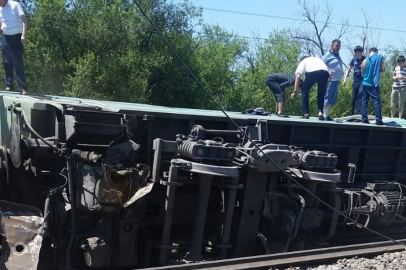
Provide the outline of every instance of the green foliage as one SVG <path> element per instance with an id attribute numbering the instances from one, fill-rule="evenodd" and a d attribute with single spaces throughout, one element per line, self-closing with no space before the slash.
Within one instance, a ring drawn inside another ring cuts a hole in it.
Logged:
<path id="1" fill-rule="evenodd" d="M 78 1 L 66 0 L 20 0 L 27 14 L 29 28 L 27 44 L 25 48 L 25 60 L 28 83 L 31 92 L 72 96 L 86 98 L 145 103 L 159 105 L 207 109 L 217 109 L 193 78 L 138 9 L 132 0 L 82 0 Z M 228 110 L 242 111 L 252 107 L 262 107 L 274 113 L 275 99 L 263 80 L 271 73 L 288 73 L 293 74 L 297 66 L 300 52 L 300 44 L 290 42 L 291 33 L 287 30 L 272 31 L 266 41 L 259 40 L 253 45 L 216 25 L 207 25 L 202 22 L 201 9 L 186 1 L 178 5 L 166 0 L 143 0 L 138 1 L 149 17 L 216 101 Z M 399 52 L 386 56 L 387 71 L 382 74 L 381 89 L 384 116 L 389 114 L 389 102 L 392 80 L 391 76 Z M 350 80 L 345 87 L 340 84 L 338 104 L 332 108 L 332 115 L 336 117 L 349 114 L 352 87 Z M 301 98 L 286 100 L 284 111 L 289 114 L 301 115 Z M 316 89 L 312 89 L 310 95 L 310 107 L 312 115 L 316 113 Z M 289 96 L 292 89 L 287 88 Z"/>
<path id="2" fill-rule="evenodd" d="M 243 110 L 250 107 L 262 107 L 273 112 L 275 107 L 274 97 L 264 82 L 266 77 L 272 73 L 287 73 L 293 75 L 297 65 L 300 51 L 300 47 L 297 43 L 291 44 L 289 38 L 288 32 L 284 30 L 270 33 L 269 38 L 263 42 L 258 41 L 257 45 L 252 51 L 248 51 L 245 56 L 246 64 L 239 67 L 239 78 L 235 87 L 235 92 L 236 98 L 241 102 L 234 108 L 238 110 Z M 293 100 L 287 100 L 285 107 L 285 111 L 292 114 L 300 112 L 301 101 L 297 98 Z"/>

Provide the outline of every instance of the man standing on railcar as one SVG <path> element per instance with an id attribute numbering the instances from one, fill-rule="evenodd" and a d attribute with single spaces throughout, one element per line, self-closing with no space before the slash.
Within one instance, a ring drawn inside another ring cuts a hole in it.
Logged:
<path id="1" fill-rule="evenodd" d="M 368 117 L 368 106 L 369 96 L 373 100 L 374 112 L 375 110 L 376 125 L 383 125 L 381 111 L 381 103 L 379 85 L 380 73 L 385 71 L 386 68 L 383 59 L 382 55 L 378 54 L 377 48 L 373 47 L 369 49 L 369 55 L 363 62 L 361 68 L 361 74 L 363 78 L 363 82 L 362 83 L 363 87 L 362 102 L 361 106 L 362 120 L 363 123 L 369 124 Z"/>
<path id="2" fill-rule="evenodd" d="M 327 66 L 331 75 L 331 79 L 327 88 L 324 99 L 324 104 L 323 111 L 325 119 L 329 121 L 334 121 L 329 115 L 330 110 L 331 106 L 335 105 L 337 101 L 338 95 L 338 89 L 339 83 L 343 76 L 343 66 L 342 68 L 343 63 L 339 53 L 341 46 L 341 41 L 335 38 L 332 42 L 330 50 L 322 58 L 324 62 Z"/>
<path id="3" fill-rule="evenodd" d="M 302 90 L 302 110 L 304 119 L 309 119 L 309 92 L 313 85 L 318 84 L 317 94 L 318 116 L 319 120 L 324 120 L 323 113 L 323 109 L 324 95 L 329 81 L 331 77 L 331 74 L 329 74 L 328 69 L 324 62 L 320 58 L 314 57 L 303 57 L 300 62 L 296 70 L 294 89 L 291 95 L 291 98 L 294 98 L 298 92 L 300 84 L 300 81 L 302 74 L 305 74 L 305 79 L 303 83 Z"/>
<path id="4" fill-rule="evenodd" d="M 352 92 L 352 108 L 351 106 L 352 115 L 361 113 L 360 112 L 362 95 L 362 81 L 363 79 L 361 75 L 361 67 L 363 60 L 364 62 L 365 57 L 363 54 L 363 47 L 357 45 L 354 49 L 354 57 L 351 61 L 344 77 L 343 85 L 345 85 L 350 72 L 351 72 L 352 68 L 354 73 L 353 75 Z"/>
<path id="5" fill-rule="evenodd" d="M 2 36 L 2 51 L 3 61 L 6 79 L 6 90 L 13 90 L 14 69 L 19 89 L 21 94 L 25 95 L 28 94 L 25 74 L 23 58 L 24 44 L 26 43 L 27 21 L 25 14 L 19 2 L 8 0 L 0 0 L 0 25 Z"/>

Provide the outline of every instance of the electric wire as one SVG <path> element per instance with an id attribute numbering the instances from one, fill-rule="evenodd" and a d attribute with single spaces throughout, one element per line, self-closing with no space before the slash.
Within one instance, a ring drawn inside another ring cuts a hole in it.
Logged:
<path id="1" fill-rule="evenodd" d="M 252 140 L 247 135 L 244 131 L 224 110 L 220 105 L 209 92 L 205 88 L 200 81 L 183 60 L 168 40 L 166 39 L 139 4 L 137 0 L 133 1 L 138 8 L 142 14 L 156 31 L 160 37 L 170 49 L 175 56 L 182 64 L 189 74 L 194 79 L 201 89 L 218 108 L 225 116 L 252 144 L 275 166 L 280 170 L 280 172 L 314 198 L 320 202 L 333 211 L 344 217 L 348 220 L 361 227 L 381 237 L 394 242 L 401 245 L 406 246 L 406 244 L 399 241 L 376 231 L 361 224 L 354 220 L 350 218 L 346 217 L 346 215 L 337 210 L 326 202 L 313 193 L 296 180 L 284 170 L 272 159 Z"/>
<path id="2" fill-rule="evenodd" d="M 202 7 L 205 10 L 214 11 L 218 12 L 229 13 L 245 15 L 260 17 L 264 17 L 271 18 L 288 20 L 295 21 L 302 21 L 305 19 L 296 19 L 288 17 L 271 15 L 254 13 L 245 12 L 221 9 L 210 8 Z M 373 30 L 387 31 L 391 32 L 406 33 L 406 31 L 404 30 L 392 29 L 386 28 L 372 27 L 368 27 L 360 25 L 347 24 L 341 23 L 330 22 L 328 23 L 332 25 L 343 26 L 348 26 L 356 28 L 365 28 Z M 315 23 L 327 23 L 324 21 L 315 21 Z"/>

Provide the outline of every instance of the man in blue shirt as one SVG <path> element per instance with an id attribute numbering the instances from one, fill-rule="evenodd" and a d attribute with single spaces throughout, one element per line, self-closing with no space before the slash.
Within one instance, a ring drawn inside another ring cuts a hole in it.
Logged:
<path id="1" fill-rule="evenodd" d="M 338 87 L 339 83 L 343 76 L 343 63 L 341 57 L 340 58 L 339 53 L 341 46 L 341 41 L 337 39 L 332 41 L 330 50 L 324 55 L 322 59 L 327 66 L 331 75 L 331 79 L 326 91 L 324 98 L 324 106 L 323 108 L 324 118 L 329 121 L 333 120 L 329 115 L 329 113 L 331 106 L 335 105 L 337 101 L 338 93 Z"/>
<path id="2" fill-rule="evenodd" d="M 373 47 L 369 51 L 369 55 L 363 62 L 361 66 L 361 75 L 363 78 L 362 85 L 363 89 L 361 109 L 362 118 L 362 122 L 369 124 L 368 117 L 368 106 L 369 96 L 373 100 L 373 104 L 375 113 L 376 123 L 378 125 L 383 125 L 381 111 L 381 103 L 379 87 L 380 73 L 385 71 L 386 68 L 383 59 L 382 55 L 378 54 L 377 48 Z"/>
<path id="3" fill-rule="evenodd" d="M 354 54 L 355 56 L 351 61 L 344 77 L 343 85 L 345 85 L 347 81 L 347 79 L 352 69 L 353 69 L 354 75 L 353 73 L 352 94 L 352 108 L 351 106 L 352 115 L 356 114 L 360 114 L 361 108 L 362 86 L 362 82 L 363 78 L 361 75 L 361 67 L 363 60 L 364 62 L 365 57 L 363 54 L 363 47 L 357 45 L 354 49 Z"/>

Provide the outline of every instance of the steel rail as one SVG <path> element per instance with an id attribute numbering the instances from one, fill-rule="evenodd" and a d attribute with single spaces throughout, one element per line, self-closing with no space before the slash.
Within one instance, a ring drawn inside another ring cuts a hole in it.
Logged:
<path id="1" fill-rule="evenodd" d="M 161 267 L 145 268 L 151 270 L 175 269 L 184 270 L 196 270 L 200 269 L 209 270 L 215 269 L 220 270 L 229 270 L 268 269 L 271 267 L 285 267 L 294 266 L 315 265 L 344 258 L 359 257 L 370 257 L 380 255 L 386 253 L 405 251 L 405 246 L 391 241 L 383 241 L 381 242 L 368 243 L 344 246 L 333 247 L 316 249 L 301 251 L 288 252 L 276 254 L 237 258 L 205 262 L 166 266 Z M 406 244 L 406 239 L 398 240 L 399 241 Z"/>

